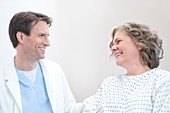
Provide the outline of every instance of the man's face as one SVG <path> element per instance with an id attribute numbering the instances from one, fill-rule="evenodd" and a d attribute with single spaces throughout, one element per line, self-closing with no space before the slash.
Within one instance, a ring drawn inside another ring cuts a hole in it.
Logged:
<path id="1" fill-rule="evenodd" d="M 24 35 L 25 37 L 23 41 L 23 46 L 24 52 L 27 58 L 28 59 L 33 60 L 37 60 L 45 58 L 45 51 L 47 46 L 50 46 L 50 43 L 48 38 L 49 34 L 49 31 L 47 23 L 44 21 L 39 21 L 32 29 L 30 33 L 30 36 Z"/>

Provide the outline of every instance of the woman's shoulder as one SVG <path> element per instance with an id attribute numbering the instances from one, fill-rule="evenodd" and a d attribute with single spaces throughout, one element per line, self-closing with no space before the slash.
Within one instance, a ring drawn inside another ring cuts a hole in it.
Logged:
<path id="1" fill-rule="evenodd" d="M 155 69 L 155 73 L 156 72 L 159 74 L 165 74 L 170 75 L 170 71 L 165 70 L 161 69 L 157 69 L 159 68 Z"/>
<path id="2" fill-rule="evenodd" d="M 110 81 L 111 80 L 115 80 L 124 78 L 126 75 L 127 74 L 115 74 L 117 75 L 112 75 L 107 77 L 106 79 L 105 77 L 105 80 Z"/>
<path id="3" fill-rule="evenodd" d="M 153 73 L 155 76 L 156 74 L 156 76 L 159 80 L 161 77 L 161 79 L 165 78 L 169 78 L 170 80 L 170 72 L 165 70 L 156 68 L 157 69 L 154 69 L 150 72 Z"/>
<path id="4" fill-rule="evenodd" d="M 156 87 L 161 88 L 164 86 L 169 86 L 170 84 L 170 72 L 162 69 L 155 69 L 150 72 L 153 73 L 155 83 Z"/>
<path id="5" fill-rule="evenodd" d="M 123 81 L 126 74 L 115 74 L 117 75 L 113 75 L 109 76 L 103 80 L 101 84 L 102 86 L 105 85 L 112 84 L 113 83 L 117 83 Z"/>

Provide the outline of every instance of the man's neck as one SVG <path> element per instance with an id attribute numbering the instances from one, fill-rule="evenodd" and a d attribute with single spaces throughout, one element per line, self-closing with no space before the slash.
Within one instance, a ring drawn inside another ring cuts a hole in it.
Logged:
<path id="1" fill-rule="evenodd" d="M 16 57 L 15 55 L 14 60 L 15 67 L 19 69 L 20 70 L 24 71 L 28 71 L 32 70 L 37 66 L 38 62 L 37 60 L 32 60 L 22 59 L 17 56 Z"/>

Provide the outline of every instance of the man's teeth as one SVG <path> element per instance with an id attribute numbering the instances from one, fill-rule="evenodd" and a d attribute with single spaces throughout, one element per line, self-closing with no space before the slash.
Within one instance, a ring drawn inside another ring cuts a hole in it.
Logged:
<path id="1" fill-rule="evenodd" d="M 40 49 L 44 51 L 45 49 L 46 48 L 42 48 Z"/>

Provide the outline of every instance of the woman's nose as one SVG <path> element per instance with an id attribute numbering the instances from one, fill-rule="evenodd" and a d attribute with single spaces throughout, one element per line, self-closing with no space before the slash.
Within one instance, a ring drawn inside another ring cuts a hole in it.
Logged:
<path id="1" fill-rule="evenodd" d="M 117 50 L 117 47 L 114 43 L 111 48 L 112 52 L 113 51 Z"/>

